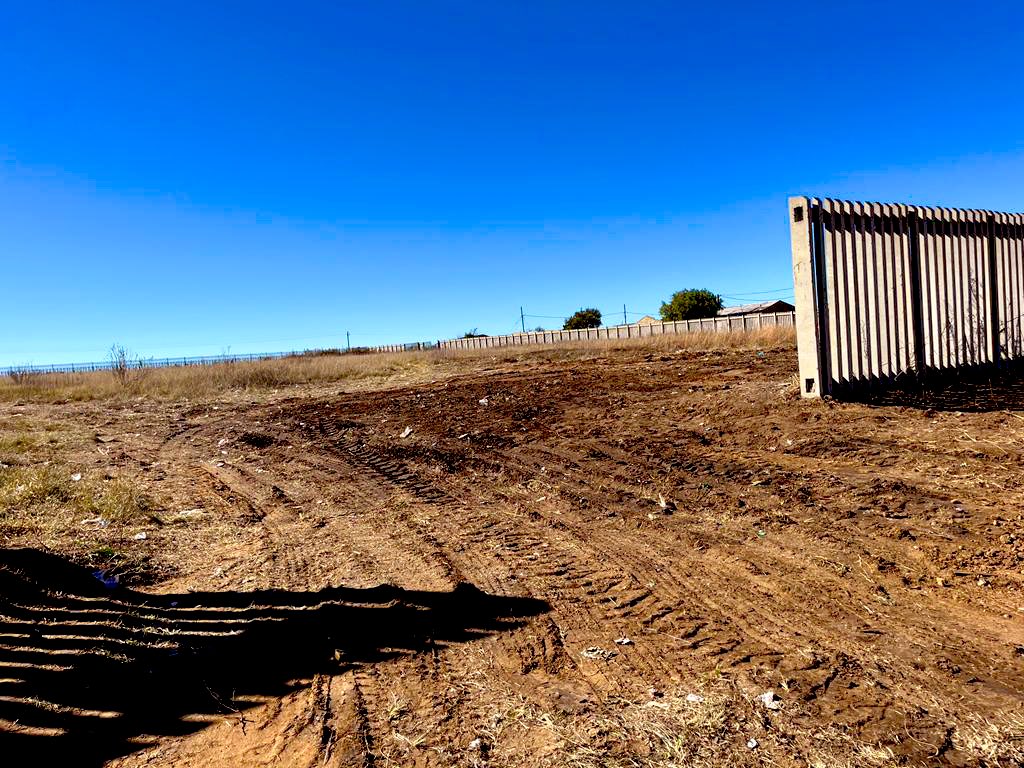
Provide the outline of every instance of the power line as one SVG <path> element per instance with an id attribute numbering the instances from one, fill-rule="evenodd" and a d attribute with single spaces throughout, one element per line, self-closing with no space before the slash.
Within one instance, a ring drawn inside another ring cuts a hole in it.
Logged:
<path id="1" fill-rule="evenodd" d="M 732 295 L 739 296 L 746 296 L 763 295 L 782 292 L 789 292 L 793 290 L 793 286 L 788 286 L 783 288 L 760 291 L 748 292 L 738 292 Z"/>

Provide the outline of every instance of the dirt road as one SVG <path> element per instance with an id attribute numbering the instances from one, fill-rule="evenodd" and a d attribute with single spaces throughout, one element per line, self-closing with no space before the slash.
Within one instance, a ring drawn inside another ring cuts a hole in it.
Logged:
<path id="1" fill-rule="evenodd" d="M 154 582 L 105 591 L 87 572 L 63 571 L 45 559 L 7 568 L 22 580 L 7 587 L 6 639 L 0 648 L 0 716 L 21 726 L 8 734 L 9 748 L 128 766 L 349 765 L 969 765 L 1008 764 L 1024 741 L 1024 523 L 1021 482 L 1024 414 L 1008 409 L 974 413 L 799 400 L 792 349 L 704 353 L 608 352 L 580 360 L 485 360 L 463 374 L 400 389 L 204 404 L 67 405 L 60 415 L 92 429 L 104 451 L 92 461 L 135 466 L 169 510 L 136 546 L 151 557 Z M 52 703 L 51 709 L 22 702 L 26 690 Z M 41 618 L 52 623 L 39 634 L 24 629 Z"/>

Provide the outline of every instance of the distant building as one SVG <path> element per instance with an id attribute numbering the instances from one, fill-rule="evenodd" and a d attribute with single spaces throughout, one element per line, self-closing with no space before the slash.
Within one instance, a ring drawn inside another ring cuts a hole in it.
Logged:
<path id="1" fill-rule="evenodd" d="M 661 321 L 649 315 L 645 315 L 635 322 L 636 325 L 653 325 L 661 323 Z"/>
<path id="2" fill-rule="evenodd" d="M 795 311 L 795 306 L 786 301 L 778 300 L 756 303 L 724 308 L 718 312 L 718 316 L 733 316 L 753 314 L 781 313 Z"/>

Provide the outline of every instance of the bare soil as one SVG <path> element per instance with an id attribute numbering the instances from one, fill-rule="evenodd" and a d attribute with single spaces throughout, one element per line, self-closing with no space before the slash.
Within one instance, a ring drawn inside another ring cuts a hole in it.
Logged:
<path id="1" fill-rule="evenodd" d="M 158 502 L 158 512 L 125 525 L 118 538 L 121 586 L 104 587 L 83 555 L 83 534 L 44 542 L 10 533 L 0 557 L 0 754 L 30 756 L 36 764 L 151 766 L 335 765 L 341 766 L 1016 765 L 1024 751 L 1024 413 L 1019 402 L 971 412 L 800 400 L 793 348 L 713 352 L 601 351 L 573 358 L 478 358 L 429 382 L 358 393 L 332 389 L 195 403 L 140 400 L 0 406 L 3 417 L 68 422 L 85 437 L 68 460 L 88 475 L 133 473 Z"/>

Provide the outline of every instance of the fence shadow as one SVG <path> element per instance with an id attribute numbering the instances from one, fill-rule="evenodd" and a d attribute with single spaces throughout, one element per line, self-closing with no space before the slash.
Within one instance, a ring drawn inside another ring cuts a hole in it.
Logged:
<path id="1" fill-rule="evenodd" d="M 29 549 L 0 549 L 0 754 L 11 764 L 98 766 L 110 759 L 139 749 L 138 737 L 185 734 L 203 728 L 205 723 L 182 720 L 187 715 L 221 715 L 254 705 L 236 700 L 236 696 L 280 696 L 305 685 L 312 676 L 470 640 L 517 627 L 527 617 L 545 612 L 550 606 L 536 599 L 488 595 L 465 583 L 448 593 L 405 590 L 390 586 L 362 589 L 336 587 L 308 593 L 282 590 L 151 595 L 123 588 L 107 589 L 90 572 L 56 556 Z"/>
<path id="2" fill-rule="evenodd" d="M 1024 364 L 1015 363 L 998 369 L 981 368 L 929 373 L 920 381 L 908 377 L 885 386 L 855 394 L 850 397 L 873 405 L 890 406 L 902 406 L 928 410 L 954 412 L 988 412 L 1010 410 L 1024 410 Z"/>

